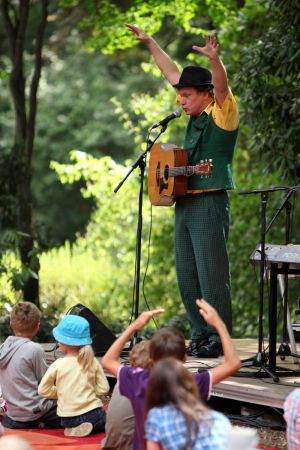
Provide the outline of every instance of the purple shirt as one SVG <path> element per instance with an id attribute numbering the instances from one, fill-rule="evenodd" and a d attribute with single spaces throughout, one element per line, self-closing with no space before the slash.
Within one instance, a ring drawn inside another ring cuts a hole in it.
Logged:
<path id="1" fill-rule="evenodd" d="M 118 375 L 118 381 L 120 393 L 128 398 L 131 402 L 134 411 L 135 419 L 135 427 L 133 439 L 133 450 L 139 450 L 142 448 L 143 436 L 144 412 L 146 391 L 149 378 L 149 373 L 148 369 L 134 368 L 126 366 L 122 366 L 119 370 Z M 209 399 L 211 391 L 211 376 L 209 371 L 205 371 L 193 374 L 199 389 L 200 396 L 203 401 L 207 401 Z"/>

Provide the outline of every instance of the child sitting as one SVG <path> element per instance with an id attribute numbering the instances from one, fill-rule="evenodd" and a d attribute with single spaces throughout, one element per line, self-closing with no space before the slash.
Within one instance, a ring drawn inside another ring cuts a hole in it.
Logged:
<path id="1" fill-rule="evenodd" d="M 132 323 L 112 345 L 102 359 L 102 363 L 105 369 L 118 378 L 119 389 L 121 394 L 129 398 L 132 404 L 135 416 L 135 426 L 133 442 L 133 449 L 137 450 L 141 448 L 143 440 L 143 415 L 145 399 L 145 394 L 149 377 L 149 372 L 147 369 L 135 368 L 124 366 L 119 362 L 120 355 L 125 345 L 136 332 L 144 328 L 151 318 L 156 315 L 161 313 L 165 310 L 161 308 L 160 309 L 144 312 Z M 199 312 L 209 325 L 214 327 L 219 334 L 223 348 L 224 356 L 224 361 L 218 366 L 213 368 L 209 371 L 205 371 L 193 374 L 198 387 L 201 399 L 205 401 L 209 399 L 212 385 L 218 383 L 236 372 L 240 367 L 240 360 L 236 352 L 229 334 L 224 323 L 214 308 L 202 299 L 196 301 L 199 308 Z M 154 365 L 160 360 L 167 357 L 173 357 L 184 363 L 186 360 L 186 354 L 185 341 L 183 335 L 176 330 L 168 328 L 162 328 L 154 333 L 150 341 L 150 360 Z"/>
<path id="2" fill-rule="evenodd" d="M 147 417 L 145 425 L 146 450 L 181 450 L 188 449 L 223 450 L 227 449 L 228 437 L 231 427 L 229 420 L 222 414 L 208 409 L 200 400 L 198 387 L 191 373 L 177 360 L 173 358 L 166 358 L 156 363 L 150 374 L 146 399 L 146 409 Z"/>
<path id="3" fill-rule="evenodd" d="M 17 429 L 18 428 L 60 428 L 59 419 L 56 414 L 56 403 L 43 398 L 38 395 L 38 385 L 48 367 L 45 358 L 43 349 L 39 344 L 32 341 L 32 338 L 39 332 L 41 313 L 35 304 L 28 302 L 19 302 L 12 308 L 10 319 L 10 324 L 15 336 L 9 336 L 0 347 L 0 376 L 4 399 L 7 401 L 8 412 L 3 418 L 2 423 L 4 427 Z"/>
<path id="4" fill-rule="evenodd" d="M 114 388 L 108 408 L 105 429 L 106 437 L 101 444 L 103 449 L 116 450 L 131 450 L 132 448 L 134 421 L 134 413 L 130 402 L 128 398 L 120 394 L 119 387 L 117 383 Z M 142 341 L 134 345 L 129 355 L 129 365 L 132 367 L 149 368 L 151 364 L 149 357 L 149 353 L 150 341 Z"/>
<path id="5" fill-rule="evenodd" d="M 95 357 L 92 347 L 89 322 L 82 317 L 74 315 L 66 315 L 53 330 L 53 335 L 58 342 L 61 350 L 65 353 L 65 357 L 57 359 L 49 368 L 41 381 L 38 390 L 39 394 L 50 399 L 57 399 L 57 413 L 61 420 L 61 426 L 65 428 L 64 432 L 65 436 L 86 436 L 93 432 L 100 432 L 104 431 L 106 416 L 100 397 L 109 391 L 109 385 L 101 366 Z"/>

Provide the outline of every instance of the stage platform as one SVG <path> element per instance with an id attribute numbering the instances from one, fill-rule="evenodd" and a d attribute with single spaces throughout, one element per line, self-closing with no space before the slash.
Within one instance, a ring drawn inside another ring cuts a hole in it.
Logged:
<path id="1" fill-rule="evenodd" d="M 265 406 L 273 407 L 282 409 L 285 398 L 293 389 L 300 386 L 300 359 L 295 359 L 289 356 L 282 360 L 278 356 L 276 362 L 276 373 L 279 378 L 279 382 L 274 382 L 271 376 L 260 378 L 265 372 L 257 367 L 244 367 L 238 372 L 237 376 L 231 377 L 213 387 L 212 396 Z M 234 342 L 237 350 L 242 361 L 246 359 L 254 357 L 258 351 L 258 342 L 254 339 L 235 339 Z M 194 359 L 190 358 L 186 365 L 193 371 L 202 368 L 208 368 L 220 363 L 221 358 L 215 359 Z M 281 372 L 285 372 L 291 370 L 288 376 L 281 376 Z M 297 351 L 300 356 L 300 345 Z"/>
<path id="2" fill-rule="evenodd" d="M 289 356 L 282 360 L 277 356 L 276 367 L 276 372 L 278 372 L 279 382 L 274 382 L 272 378 L 268 376 L 260 379 L 260 374 L 264 372 L 257 367 L 244 367 L 238 372 L 238 376 L 231 377 L 213 387 L 212 396 L 251 404 L 277 408 L 282 409 L 285 398 L 293 389 L 300 386 L 300 361 Z M 253 357 L 258 353 L 258 341 L 254 339 L 234 339 L 234 343 L 242 361 Z M 186 366 L 189 370 L 194 371 L 200 369 L 208 369 L 221 363 L 222 357 L 214 359 L 212 358 L 207 359 L 193 358 L 189 357 Z M 50 363 L 62 355 L 58 349 L 54 350 L 56 344 L 42 344 L 46 354 L 47 362 Z M 280 376 L 281 369 L 289 369 L 293 371 L 288 376 Z M 121 359 L 123 363 L 127 364 L 127 358 L 126 356 Z M 298 345 L 297 351 L 300 356 L 300 345 Z M 277 348 L 280 348 L 278 343 Z"/>

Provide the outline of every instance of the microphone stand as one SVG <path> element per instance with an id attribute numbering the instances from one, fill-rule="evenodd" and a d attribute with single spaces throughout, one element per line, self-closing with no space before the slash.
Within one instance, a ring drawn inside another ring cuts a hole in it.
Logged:
<path id="1" fill-rule="evenodd" d="M 255 367 L 258 367 L 268 374 L 272 378 L 274 382 L 278 382 L 279 378 L 274 374 L 266 367 L 267 359 L 265 352 L 263 350 L 263 317 L 264 295 L 264 284 L 265 262 L 265 247 L 266 225 L 266 210 L 269 192 L 273 192 L 275 188 L 273 189 L 266 189 L 246 191 L 240 191 L 239 194 L 242 195 L 248 194 L 257 193 L 261 194 L 261 228 L 260 249 L 261 253 L 260 268 L 259 300 L 259 315 L 258 330 L 259 334 L 258 339 L 258 351 L 254 357 L 244 360 L 244 366 L 248 367 L 252 365 Z"/>
<path id="2" fill-rule="evenodd" d="M 142 214 L 143 208 L 143 193 L 144 179 L 146 163 L 146 155 L 151 149 L 154 144 L 160 136 L 167 128 L 167 124 L 163 125 L 160 131 L 154 140 L 149 140 L 149 134 L 146 143 L 146 150 L 140 154 L 132 164 L 129 170 L 114 190 L 114 193 L 117 193 L 123 184 L 130 175 L 135 169 L 139 167 L 140 171 L 140 187 L 139 191 L 138 212 L 137 232 L 136 251 L 136 267 L 134 285 L 135 289 L 134 302 L 133 301 L 134 319 L 136 319 L 139 315 L 139 307 L 140 285 L 140 273 L 141 251 L 142 226 L 143 222 L 143 218 Z M 137 332 L 133 336 L 131 346 L 135 345 L 138 341 L 138 337 Z M 153 127 L 151 127 L 150 130 L 151 131 Z"/>

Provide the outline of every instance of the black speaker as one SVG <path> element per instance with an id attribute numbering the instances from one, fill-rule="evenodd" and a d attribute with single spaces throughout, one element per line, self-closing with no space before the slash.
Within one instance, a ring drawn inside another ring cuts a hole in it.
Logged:
<path id="1" fill-rule="evenodd" d="M 93 342 L 92 346 L 96 356 L 103 356 L 108 349 L 116 339 L 115 335 L 98 319 L 90 309 L 81 304 L 77 304 L 71 308 L 67 314 L 78 315 L 85 318 L 89 322 L 91 335 Z"/>

